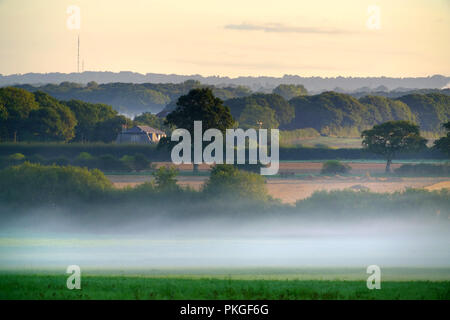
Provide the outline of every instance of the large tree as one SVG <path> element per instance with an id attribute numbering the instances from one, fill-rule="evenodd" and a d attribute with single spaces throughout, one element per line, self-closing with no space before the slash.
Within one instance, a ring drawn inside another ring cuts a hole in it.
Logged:
<path id="1" fill-rule="evenodd" d="M 121 120 L 115 118 L 119 117 L 118 112 L 108 105 L 102 104 L 94 104 L 77 100 L 70 100 L 63 103 L 70 108 L 75 115 L 78 122 L 75 128 L 75 136 L 73 141 L 78 142 L 89 142 L 105 140 L 109 142 L 115 139 L 114 135 L 121 131 L 121 121 L 115 121 L 111 119 Z M 114 132 L 107 132 L 100 137 L 97 135 L 100 133 L 99 129 L 110 130 L 113 123 L 117 124 L 114 126 Z M 105 134 L 110 136 L 106 138 Z"/>
<path id="2" fill-rule="evenodd" d="M 233 118 L 228 107 L 224 106 L 222 100 L 214 96 L 212 90 L 208 88 L 203 88 L 199 89 L 193 89 L 186 95 L 181 96 L 178 100 L 177 107 L 174 111 L 167 115 L 166 122 L 171 125 L 188 130 L 192 136 L 194 128 L 194 121 L 202 121 L 202 127 L 204 131 L 211 128 L 217 129 L 223 132 L 228 128 L 232 128 L 234 123 Z"/>
<path id="3" fill-rule="evenodd" d="M 372 129 L 363 131 L 361 135 L 363 139 L 362 144 L 369 151 L 384 156 L 387 162 L 386 165 L 386 172 L 389 173 L 392 161 L 398 153 L 416 151 L 426 147 L 427 140 L 420 136 L 419 126 L 408 121 L 390 121 L 374 126 Z"/>
<path id="4" fill-rule="evenodd" d="M 26 90 L 12 87 L 8 87 L 4 88 L 0 88 L 0 103 L 2 111 L 1 121 L 3 138 L 6 140 L 13 140 L 14 142 L 22 138 L 22 134 L 27 130 L 28 119 L 31 112 L 39 109 L 39 105 L 35 100 L 34 95 Z"/>
<path id="5" fill-rule="evenodd" d="M 39 91 L 34 93 L 36 102 L 39 104 L 40 108 L 31 112 L 29 118 L 29 123 L 28 127 L 31 132 L 29 139 L 34 140 L 33 139 L 51 141 L 68 141 L 74 138 L 75 134 L 75 128 L 77 121 L 74 113 L 70 109 L 70 108 L 60 103 L 58 100 L 43 92 Z"/>
<path id="6" fill-rule="evenodd" d="M 186 95 L 181 96 L 178 100 L 176 109 L 167 115 L 166 120 L 166 124 L 174 126 L 188 130 L 192 136 L 194 133 L 194 121 L 202 121 L 202 128 L 203 132 L 211 128 L 215 128 L 223 132 L 228 128 L 232 128 L 234 124 L 234 120 L 230 112 L 229 108 L 223 105 L 223 101 L 215 96 L 210 88 L 201 88 L 197 89 L 193 89 Z M 198 166 L 194 164 L 194 171 L 197 171 Z"/>

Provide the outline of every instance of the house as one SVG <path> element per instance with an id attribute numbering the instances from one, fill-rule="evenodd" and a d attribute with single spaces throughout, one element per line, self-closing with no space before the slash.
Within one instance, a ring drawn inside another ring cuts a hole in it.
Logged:
<path id="1" fill-rule="evenodd" d="M 128 129 L 124 128 L 121 133 L 118 134 L 116 141 L 116 143 L 131 144 L 129 143 L 136 144 L 146 144 L 157 143 L 162 137 L 166 137 L 166 135 L 163 131 L 147 126 L 139 126 L 141 125 Z"/>

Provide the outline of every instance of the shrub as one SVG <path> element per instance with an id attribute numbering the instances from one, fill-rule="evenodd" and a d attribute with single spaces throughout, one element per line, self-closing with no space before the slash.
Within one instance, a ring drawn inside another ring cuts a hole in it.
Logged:
<path id="1" fill-rule="evenodd" d="M 371 217 L 395 217 L 400 218 L 401 214 L 405 214 L 410 218 L 417 214 L 434 217 L 438 219 L 443 219 L 448 221 L 450 217 L 448 209 L 450 205 L 450 189 L 444 189 L 437 191 L 429 191 L 422 189 L 408 189 L 402 192 L 386 193 L 378 193 L 366 191 L 355 191 L 347 189 L 348 190 L 318 191 L 308 198 L 296 202 L 296 210 L 305 214 L 313 213 L 317 216 L 325 214 L 331 217 L 340 218 L 344 216 L 364 218 Z"/>
<path id="2" fill-rule="evenodd" d="M 350 167 L 350 166 L 346 164 L 336 160 L 331 160 L 324 162 L 321 171 L 322 174 L 332 174 L 334 175 L 339 174 L 344 174 L 349 172 L 351 168 Z"/>
<path id="3" fill-rule="evenodd" d="M 33 163 L 37 163 L 44 164 L 45 162 L 45 158 L 38 154 L 34 154 L 28 157 L 26 157 L 26 160 L 29 162 Z"/>
<path id="4" fill-rule="evenodd" d="M 75 158 L 74 163 L 74 164 L 81 167 L 94 168 L 95 168 L 96 164 L 96 158 L 87 152 L 82 152 Z"/>
<path id="5" fill-rule="evenodd" d="M 120 160 L 122 162 L 126 165 L 131 168 L 133 168 L 134 161 L 134 157 L 129 155 L 125 155 L 121 157 Z"/>
<path id="6" fill-rule="evenodd" d="M 147 158 L 146 156 L 141 153 L 137 153 L 139 154 L 135 154 L 133 163 L 133 167 L 134 169 L 139 171 L 148 169 L 151 167 L 151 163 Z"/>
<path id="7" fill-rule="evenodd" d="M 398 168 L 393 171 L 399 175 L 411 175 L 415 176 L 420 175 L 447 176 L 450 176 L 450 163 L 442 164 L 428 164 L 423 163 L 419 164 L 403 164 Z"/>
<path id="8" fill-rule="evenodd" d="M 20 153 L 15 153 L 11 155 L 7 158 L 10 160 L 13 161 L 23 161 L 25 159 L 25 155 L 24 155 Z"/>
<path id="9" fill-rule="evenodd" d="M 15 153 L 8 156 L 0 157 L 0 168 L 4 168 L 13 165 L 18 165 L 24 162 L 25 158 L 25 157 L 23 154 L 19 153 Z"/>
<path id="10" fill-rule="evenodd" d="M 76 160 L 78 161 L 82 161 L 91 160 L 95 158 L 90 154 L 87 152 L 82 152 L 77 156 Z"/>
<path id="11" fill-rule="evenodd" d="M 180 187 L 176 184 L 177 180 L 175 179 L 178 173 L 178 169 L 171 167 L 167 167 L 163 166 L 154 172 L 153 171 L 153 175 L 155 178 L 156 184 L 159 190 L 164 191 L 171 191 L 176 190 Z"/>
<path id="12" fill-rule="evenodd" d="M 70 200 L 93 200 L 103 196 L 106 191 L 112 188 L 111 182 L 105 177 L 101 171 L 69 166 L 59 166 L 55 165 L 47 166 L 26 162 L 20 165 L 9 167 L 0 171 L 0 199 L 4 202 L 29 203 L 61 203 Z"/>
<path id="13" fill-rule="evenodd" d="M 265 179 L 259 174 L 239 170 L 232 165 L 217 165 L 212 168 L 210 177 L 204 188 L 204 192 L 210 195 L 212 194 L 218 197 L 229 196 L 240 198 L 244 198 L 262 200 L 268 200 L 267 189 L 265 183 Z"/>
<path id="14" fill-rule="evenodd" d="M 70 162 L 67 158 L 63 157 L 58 157 L 60 158 L 53 159 L 48 161 L 48 164 L 54 164 L 60 166 L 66 166 L 70 164 Z"/>
<path id="15" fill-rule="evenodd" d="M 125 163 L 116 158 L 112 155 L 108 154 L 104 155 L 101 155 L 98 159 L 96 163 L 95 167 L 102 170 L 111 171 L 129 171 L 131 168 Z"/>

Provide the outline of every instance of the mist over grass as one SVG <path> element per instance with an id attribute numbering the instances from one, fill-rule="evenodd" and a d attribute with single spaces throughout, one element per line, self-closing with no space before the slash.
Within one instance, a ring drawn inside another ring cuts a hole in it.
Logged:
<path id="1" fill-rule="evenodd" d="M 259 176 L 228 167 L 216 171 L 204 189 L 197 191 L 177 186 L 170 170 L 161 170 L 156 183 L 147 183 L 134 188 L 115 189 L 100 171 L 72 167 L 46 166 L 24 164 L 0 171 L 0 267 L 8 269 L 20 267 L 63 267 L 72 264 L 103 268 L 169 267 L 316 266 L 364 266 L 368 265 L 450 267 L 450 200 L 449 191 L 408 190 L 391 194 L 347 190 L 315 193 L 311 197 L 290 206 L 268 196 L 263 179 Z"/>

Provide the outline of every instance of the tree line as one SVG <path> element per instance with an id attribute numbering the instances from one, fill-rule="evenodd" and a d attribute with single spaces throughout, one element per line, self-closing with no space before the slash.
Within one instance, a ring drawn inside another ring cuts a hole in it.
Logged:
<path id="1" fill-rule="evenodd" d="M 111 106 L 100 103 L 91 103 L 78 100 L 61 101 L 41 91 L 31 92 L 24 89 L 12 87 L 0 88 L 0 141 L 39 141 L 46 142 L 50 141 L 71 142 L 101 142 L 108 143 L 114 141 L 124 126 L 146 125 L 163 130 L 167 130 L 163 119 L 149 113 L 143 113 L 132 120 L 115 110 Z"/>
<path id="2" fill-rule="evenodd" d="M 242 88 L 215 88 L 205 87 L 195 81 L 187 82 L 181 84 L 144 84 L 139 86 L 156 86 L 167 94 L 171 94 L 173 99 L 160 114 L 156 115 L 149 112 L 145 112 L 131 119 L 123 115 L 112 106 L 102 103 L 88 102 L 76 99 L 60 100 L 43 91 L 28 91 L 24 89 L 12 87 L 0 88 L 0 141 L 30 141 L 113 142 L 124 125 L 129 126 L 138 124 L 146 125 L 169 132 L 171 128 L 165 121 L 165 117 L 176 110 L 180 95 L 187 90 L 205 89 L 210 91 L 213 96 L 221 100 L 224 106 L 228 107 L 233 118 L 233 125 L 245 128 L 278 128 L 284 130 L 310 129 L 322 135 L 341 136 L 358 136 L 364 131 L 375 125 L 390 121 L 404 120 L 418 124 L 423 134 L 428 137 L 436 137 L 446 133 L 442 126 L 450 117 L 450 96 L 440 93 L 418 94 L 410 94 L 394 99 L 378 96 L 367 96 L 357 99 L 349 95 L 335 92 L 326 92 L 316 95 L 308 95 L 304 87 L 292 85 L 279 85 L 272 94 L 252 93 Z M 43 86 L 47 88 L 57 88 L 62 91 L 71 92 L 74 86 L 84 90 L 100 86 L 92 83 L 85 87 L 78 85 L 64 83 L 58 86 L 52 85 Z M 115 86 L 127 88 L 133 84 L 108 84 L 111 88 Z M 221 98 L 230 96 L 238 96 L 225 100 Z M 122 90 L 118 89 L 118 96 Z"/>

